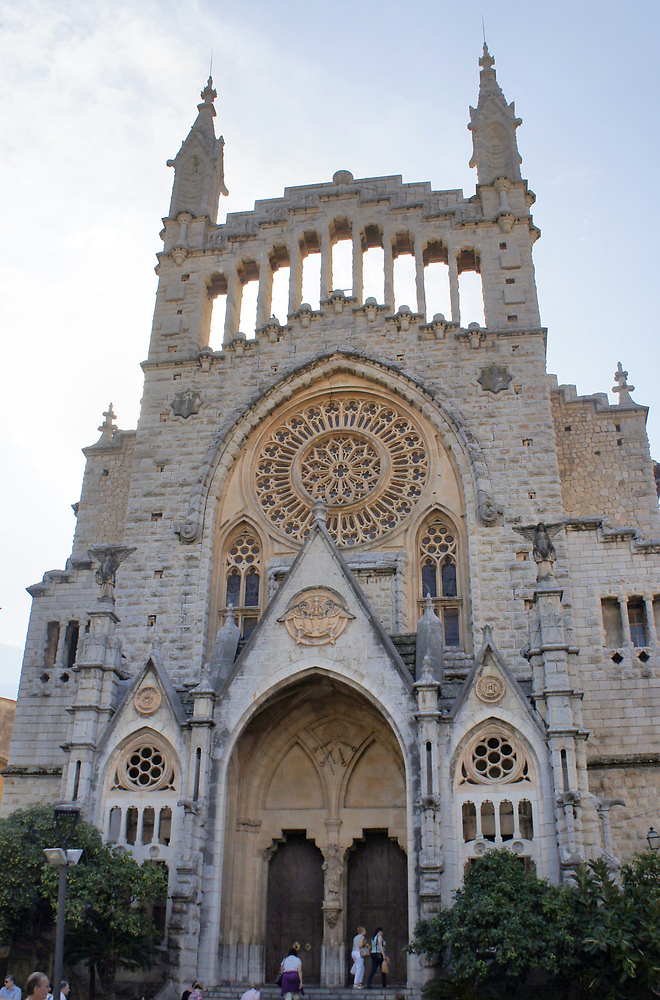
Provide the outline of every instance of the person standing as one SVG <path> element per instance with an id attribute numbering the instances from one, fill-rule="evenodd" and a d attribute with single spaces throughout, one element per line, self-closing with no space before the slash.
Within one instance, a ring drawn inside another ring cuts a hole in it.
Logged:
<path id="1" fill-rule="evenodd" d="M 385 943 L 382 933 L 382 928 L 378 927 L 375 931 L 372 939 L 371 950 L 371 967 L 367 985 L 368 989 L 372 988 L 372 981 L 377 970 L 381 969 L 382 976 L 382 965 L 385 954 Z M 387 982 L 386 977 L 382 985 L 385 987 Z"/>
<path id="2" fill-rule="evenodd" d="M 0 988 L 0 997 L 3 1000 L 21 1000 L 22 994 L 21 990 L 15 983 L 14 975 L 7 974 L 4 980 L 4 984 L 2 988 Z"/>
<path id="3" fill-rule="evenodd" d="M 191 994 L 190 992 L 189 1000 L 203 1000 L 202 989 L 203 991 L 203 983 L 198 981 L 193 983 L 193 988 Z"/>
<path id="4" fill-rule="evenodd" d="M 291 948 L 288 954 L 282 962 L 280 967 L 281 979 L 281 995 L 287 1000 L 291 1000 L 293 996 L 298 1000 L 299 993 L 303 987 L 302 964 L 295 948 Z"/>
<path id="5" fill-rule="evenodd" d="M 367 947 L 365 927 L 358 926 L 357 933 L 353 939 L 351 955 L 353 962 L 351 973 L 354 977 L 354 982 L 353 987 L 357 989 L 362 988 L 362 984 L 364 973 L 364 966 L 365 948 Z"/>

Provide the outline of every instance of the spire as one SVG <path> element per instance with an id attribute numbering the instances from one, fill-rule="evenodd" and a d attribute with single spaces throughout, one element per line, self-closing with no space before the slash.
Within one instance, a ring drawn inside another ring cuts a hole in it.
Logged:
<path id="1" fill-rule="evenodd" d="M 169 217 L 173 219 L 183 212 L 195 217 L 206 217 L 212 222 L 216 221 L 220 194 L 229 194 L 224 182 L 223 137 L 216 138 L 213 119 L 217 116 L 213 101 L 218 97 L 210 75 L 206 85 L 201 92 L 202 103 L 197 105 L 198 115 L 189 133 L 175 158 L 167 161 L 167 165 L 174 167 L 175 175 Z"/>
<path id="2" fill-rule="evenodd" d="M 521 181 L 520 167 L 521 159 L 517 149 L 516 130 L 523 120 L 516 118 L 514 103 L 509 104 L 497 82 L 493 59 L 484 41 L 482 57 L 478 60 L 481 67 L 479 96 L 477 109 L 470 107 L 471 120 L 467 128 L 472 132 L 473 144 L 473 154 L 469 166 L 477 168 L 479 184 L 489 185 L 498 178 L 505 178 L 513 182 Z"/>

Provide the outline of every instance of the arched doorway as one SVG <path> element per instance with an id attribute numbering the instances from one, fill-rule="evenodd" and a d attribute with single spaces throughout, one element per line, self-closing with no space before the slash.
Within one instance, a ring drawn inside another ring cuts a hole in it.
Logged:
<path id="1" fill-rule="evenodd" d="M 299 945 L 299 955 L 303 964 L 303 977 L 306 982 L 320 983 L 321 952 L 323 937 L 323 856 L 319 848 L 303 832 L 287 833 L 286 839 L 273 854 L 269 863 L 267 903 L 266 982 L 273 982 L 278 974 L 280 963 L 292 946 Z"/>
<path id="2" fill-rule="evenodd" d="M 272 698 L 252 719 L 235 745 L 228 773 L 220 948 L 221 979 L 240 983 L 253 979 L 272 982 L 280 961 L 296 940 L 300 944 L 305 978 L 329 986 L 341 986 L 346 982 L 348 950 L 354 931 L 347 921 L 347 865 L 355 844 L 365 839 L 365 831 L 381 830 L 386 841 L 391 841 L 405 862 L 407 822 L 405 769 L 400 747 L 388 723 L 369 700 L 339 682 L 318 674 L 292 684 Z M 403 911 L 407 910 L 407 879 L 397 877 L 397 894 L 401 891 Z M 388 871 L 397 863 L 388 859 L 384 866 Z M 405 972 L 397 971 L 398 981 L 405 981 Z"/>
<path id="3" fill-rule="evenodd" d="M 369 942 L 377 927 L 382 927 L 390 968 L 388 982 L 395 984 L 405 983 L 407 976 L 407 960 L 403 949 L 408 943 L 407 859 L 405 853 L 396 842 L 389 837 L 386 831 L 365 831 L 364 839 L 358 841 L 348 855 L 347 876 L 347 910 L 348 926 L 351 931 L 361 925 L 365 927 Z M 365 965 L 365 972 L 368 977 L 370 964 L 368 959 Z M 378 976 L 374 983 L 380 985 Z"/>

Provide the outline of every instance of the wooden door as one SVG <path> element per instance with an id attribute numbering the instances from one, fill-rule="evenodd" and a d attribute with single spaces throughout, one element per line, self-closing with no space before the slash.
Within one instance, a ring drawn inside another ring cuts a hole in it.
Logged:
<path id="1" fill-rule="evenodd" d="M 375 928 L 382 927 L 390 968 L 388 983 L 405 984 L 407 980 L 407 956 L 403 949 L 408 943 L 407 859 L 404 851 L 383 832 L 366 832 L 364 839 L 357 842 L 348 856 L 347 887 L 347 946 L 348 950 L 359 925 L 365 926 L 370 944 Z M 365 961 L 365 985 L 371 964 L 368 957 Z M 380 985 L 380 976 L 376 975 L 373 986 Z"/>
<path id="2" fill-rule="evenodd" d="M 278 973 L 281 962 L 296 941 L 300 944 L 299 956 L 302 962 L 304 982 L 320 983 L 321 950 L 323 935 L 323 855 L 313 842 L 303 834 L 288 834 L 286 841 L 280 845 L 272 856 L 269 865 L 266 940 L 266 980 L 272 984 Z"/>

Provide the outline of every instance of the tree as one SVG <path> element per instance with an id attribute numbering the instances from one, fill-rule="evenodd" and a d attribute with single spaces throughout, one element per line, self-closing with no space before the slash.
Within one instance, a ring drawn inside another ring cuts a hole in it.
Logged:
<path id="1" fill-rule="evenodd" d="M 569 890 L 574 913 L 581 929 L 581 951 L 575 976 L 581 983 L 585 994 L 609 999 L 628 998 L 636 1000 L 660 993 L 660 858 L 651 853 L 638 855 L 621 869 L 620 882 L 615 881 L 603 859 L 591 862 L 576 874 L 575 887 Z"/>
<path id="2" fill-rule="evenodd" d="M 449 995 L 441 981 L 449 979 L 455 988 L 453 995 L 485 996 L 490 989 L 497 995 L 512 997 L 519 993 L 532 973 L 541 971 L 552 978 L 570 966 L 575 947 L 574 922 L 563 890 L 525 870 L 520 858 L 505 849 L 489 851 L 467 871 L 462 888 L 456 892 L 454 905 L 431 920 L 418 924 L 410 948 L 413 952 L 440 955 L 449 974 L 437 981 L 431 995 Z"/>
<path id="3" fill-rule="evenodd" d="M 470 868 L 452 906 L 433 919 L 418 923 L 409 951 L 440 957 L 441 974 L 425 989 L 430 998 L 452 997 L 456 1000 L 491 997 L 566 1000 L 646 1000 L 660 994 L 660 858 L 650 853 L 639 855 L 621 869 L 619 882 L 613 878 L 603 858 L 592 862 L 576 871 L 572 884 L 557 887 L 524 870 L 519 859 L 507 850 L 490 850 Z"/>
<path id="4" fill-rule="evenodd" d="M 103 847 L 89 865 L 79 865 L 70 871 L 66 910 L 66 960 L 72 965 L 84 958 L 97 966 L 105 995 L 112 995 L 118 967 L 148 969 L 154 965 L 154 951 L 159 935 L 151 914 L 152 905 L 167 896 L 167 878 L 163 864 L 146 863 L 140 866 L 124 848 Z M 48 890 L 52 901 L 56 895 L 56 877 L 49 876 Z"/>
<path id="5" fill-rule="evenodd" d="M 158 936 L 151 914 L 152 904 L 166 897 L 167 881 L 163 866 L 147 863 L 141 866 L 124 850 L 104 844 L 97 829 L 80 820 L 68 846 L 84 850 L 80 862 L 68 871 L 66 915 L 66 961 L 73 963 L 84 958 L 97 965 L 105 992 L 112 993 L 117 967 L 148 968 L 153 965 L 153 947 Z M 51 951 L 51 934 L 56 914 L 58 872 L 45 859 L 43 848 L 58 845 L 52 809 L 45 806 L 34 806 L 17 812 L 0 821 L 0 945 L 15 946 L 30 941 L 32 965 Z"/>
<path id="6" fill-rule="evenodd" d="M 52 900 L 44 894 L 42 887 L 42 874 L 48 866 L 42 848 L 57 846 L 58 842 L 52 807 L 34 806 L 13 813 L 0 821 L 0 945 L 7 946 L 30 943 L 32 967 L 36 964 L 37 957 L 51 950 L 47 938 L 55 917 Z M 89 864 L 91 859 L 103 846 L 98 830 L 84 823 L 79 823 L 69 847 L 84 849 L 80 864 Z"/>

